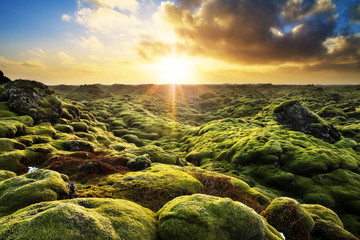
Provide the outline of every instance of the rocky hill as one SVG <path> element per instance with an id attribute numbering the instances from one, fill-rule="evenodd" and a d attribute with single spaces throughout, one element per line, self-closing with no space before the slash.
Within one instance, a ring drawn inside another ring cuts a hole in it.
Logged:
<path id="1" fill-rule="evenodd" d="M 262 85 L 141 85 L 137 86 L 115 85 L 54 86 L 50 89 L 42 83 L 26 80 L 0 82 L 0 239 L 198 239 L 246 239 L 250 240 L 263 239 L 311 240 L 324 239 L 358 239 L 360 232 L 360 97 L 359 86 L 284 86 Z"/>

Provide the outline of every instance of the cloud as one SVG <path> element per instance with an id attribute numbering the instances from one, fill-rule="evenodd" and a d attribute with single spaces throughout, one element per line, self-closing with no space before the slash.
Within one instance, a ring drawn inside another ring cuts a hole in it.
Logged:
<path id="1" fill-rule="evenodd" d="M 176 48 L 185 50 L 190 55 L 206 57 L 241 64 L 267 65 L 289 63 L 301 63 L 305 65 L 328 62 L 335 64 L 346 54 L 351 54 L 352 64 L 360 61 L 360 57 L 356 50 L 352 53 L 345 49 L 355 49 L 358 40 L 354 37 L 337 35 L 336 31 L 337 23 L 336 5 L 330 0 L 245 0 L 241 1 L 223 0 L 181 0 L 178 5 L 172 2 L 162 2 L 157 15 L 173 29 L 177 36 Z M 160 54 L 164 51 L 157 51 L 165 48 L 165 43 L 156 40 L 150 41 L 144 40 L 139 43 L 139 55 L 151 60 L 151 54 Z M 335 39 L 339 40 L 344 36 L 344 49 L 340 51 L 340 42 L 334 43 L 329 51 L 329 43 Z"/>
<path id="2" fill-rule="evenodd" d="M 81 37 L 81 39 L 77 39 L 69 41 L 74 43 L 78 46 L 95 51 L 102 51 L 104 48 L 103 44 L 100 42 L 96 36 L 92 35 L 93 36 L 87 37 L 89 38 Z"/>
<path id="3" fill-rule="evenodd" d="M 62 51 L 61 51 L 57 53 L 57 57 L 62 61 L 62 64 L 72 64 L 74 59 L 74 58 L 70 56 L 66 53 Z"/>
<path id="4" fill-rule="evenodd" d="M 61 17 L 63 21 L 68 22 L 70 22 L 72 18 L 72 17 L 66 14 L 63 14 Z"/>
<path id="5" fill-rule="evenodd" d="M 133 13 L 136 12 L 139 7 L 139 3 L 135 0 L 84 0 L 82 1 L 89 4 L 92 6 L 99 8 L 103 7 L 104 8 L 108 8 L 122 10 L 133 12 Z"/>
<path id="6" fill-rule="evenodd" d="M 43 49 L 39 48 L 31 50 L 28 50 L 28 54 L 30 54 L 32 56 L 39 58 L 47 58 L 47 54 L 46 53 Z"/>
<path id="7" fill-rule="evenodd" d="M 76 21 L 80 24 L 86 26 L 88 29 L 99 32 L 103 34 L 124 33 L 130 32 L 135 28 L 140 25 L 140 21 L 133 15 L 124 14 L 114 10 L 110 8 L 100 7 L 96 9 L 88 8 L 81 8 L 76 14 Z"/>
<path id="8" fill-rule="evenodd" d="M 16 66 L 30 68 L 36 68 L 45 69 L 47 68 L 43 63 L 41 60 L 33 58 L 23 61 L 15 61 L 9 60 L 5 58 L 2 56 L 0 56 L 0 64 L 7 66 Z"/>

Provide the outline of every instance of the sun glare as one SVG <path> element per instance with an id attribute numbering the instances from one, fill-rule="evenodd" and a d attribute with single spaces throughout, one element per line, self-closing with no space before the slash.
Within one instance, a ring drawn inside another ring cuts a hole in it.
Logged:
<path id="1" fill-rule="evenodd" d="M 162 76 L 162 82 L 166 83 L 175 84 L 180 84 L 188 81 L 189 75 L 189 67 L 183 58 L 176 58 L 175 54 L 172 55 L 174 56 L 167 58 L 163 58 L 160 63 L 159 66 Z"/>

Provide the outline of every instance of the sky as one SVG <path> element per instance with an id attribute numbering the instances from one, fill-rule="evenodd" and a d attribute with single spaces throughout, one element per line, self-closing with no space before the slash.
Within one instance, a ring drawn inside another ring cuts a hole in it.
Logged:
<path id="1" fill-rule="evenodd" d="M 37 80 L 49 85 L 62 84 L 146 84 L 150 83 L 217 84 L 242 84 L 255 83 L 290 84 L 360 84 L 360 0 L 179 0 L 173 1 L 143 0 L 1 0 L 0 31 L 0 69 L 11 79 L 28 79 Z"/>

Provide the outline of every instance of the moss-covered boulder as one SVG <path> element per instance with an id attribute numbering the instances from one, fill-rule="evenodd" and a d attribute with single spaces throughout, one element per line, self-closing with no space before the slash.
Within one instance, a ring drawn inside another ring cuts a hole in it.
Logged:
<path id="1" fill-rule="evenodd" d="M 12 171 L 0 170 L 0 181 L 3 181 L 10 178 L 15 177 L 16 177 L 16 174 L 13 172 Z"/>
<path id="2" fill-rule="evenodd" d="M 143 154 L 148 154 L 152 162 L 164 163 L 165 164 L 181 165 L 179 159 L 179 157 L 175 154 L 164 150 L 160 147 L 153 145 L 149 144 L 151 145 L 144 146 L 140 148 L 140 153 Z"/>
<path id="3" fill-rule="evenodd" d="M 35 239 L 40 240 L 57 239 L 80 240 L 103 240 L 101 239 L 116 240 L 120 239 L 127 240 L 141 239 L 144 240 L 157 240 L 157 234 L 155 213 L 132 202 L 124 200 L 102 199 L 93 198 L 91 199 L 77 199 L 39 203 L 20 210 L 11 215 L 4 217 L 0 219 L 0 238 L 5 239 L 21 239 L 26 240 Z"/>
<path id="4" fill-rule="evenodd" d="M 70 125 L 73 127 L 74 131 L 79 132 L 77 131 L 82 132 L 88 132 L 88 125 L 84 122 L 75 122 Z"/>
<path id="5" fill-rule="evenodd" d="M 67 133 L 74 133 L 74 128 L 71 126 L 64 124 L 57 124 L 56 126 L 55 124 L 55 128 L 54 126 L 55 130 L 56 130 L 60 132 Z"/>
<path id="6" fill-rule="evenodd" d="M 22 115 L 28 115 L 32 117 L 35 122 L 48 121 L 54 121 L 58 119 L 62 114 L 62 103 L 53 93 L 48 87 L 43 84 L 39 82 L 26 80 L 15 80 L 17 81 L 8 82 L 5 86 L 5 94 L 8 99 L 8 104 L 11 110 L 16 113 Z"/>
<path id="7" fill-rule="evenodd" d="M 27 167 L 24 165 L 27 163 L 28 159 L 24 152 L 25 151 L 17 150 L 0 154 L 0 169 L 5 170 L 11 171 L 15 172 L 19 174 L 25 173 L 27 171 Z"/>
<path id="8" fill-rule="evenodd" d="M 0 137 L 4 138 L 14 138 L 12 137 L 23 135 L 25 132 L 25 124 L 24 124 L 21 122 L 16 120 L 6 119 L 2 119 L 4 118 L 0 119 Z"/>
<path id="9" fill-rule="evenodd" d="M 340 140 L 341 136 L 339 132 L 335 127 L 330 124 L 328 124 L 322 120 L 315 114 L 311 112 L 297 101 L 291 100 L 293 101 L 286 101 L 274 108 L 273 112 L 279 124 L 287 126 L 296 131 L 300 131 L 314 136 L 323 140 L 327 142 L 334 143 L 339 140 Z"/>
<path id="10" fill-rule="evenodd" d="M 110 175 L 100 181 L 98 185 L 102 191 L 107 191 L 117 198 L 125 198 L 137 202 L 146 207 L 156 211 L 160 209 L 165 203 L 178 196 L 189 194 L 200 193 L 203 188 L 202 184 L 192 176 L 183 171 L 180 167 L 161 164 L 157 163 L 142 171 L 134 172 L 129 172 L 125 174 L 116 174 Z"/>
<path id="11" fill-rule="evenodd" d="M 233 201 L 228 198 L 222 198 L 199 194 L 188 196 L 181 196 L 167 203 L 157 214 L 159 221 L 159 234 L 162 240 L 181 240 L 185 239 L 194 240 L 233 240 L 238 239 L 247 240 L 282 239 L 279 233 L 267 224 L 255 211 L 241 203 Z"/>
<path id="12" fill-rule="evenodd" d="M 25 149 L 26 147 L 25 145 L 12 139 L 6 138 L 0 138 L 0 153 L 2 152 L 6 152 L 18 149 L 21 150 Z"/>
<path id="13" fill-rule="evenodd" d="M 140 147 L 145 145 L 145 142 L 137 136 L 133 134 L 127 134 L 121 137 L 123 138 L 123 139 L 130 143 L 134 143 L 136 146 Z"/>
<path id="14" fill-rule="evenodd" d="M 284 197 L 275 198 L 262 214 L 270 224 L 278 230 L 284 233 L 287 240 L 310 239 L 310 234 L 313 229 L 315 224 L 312 218 L 309 213 L 305 211 L 299 203 L 295 200 L 290 198 Z"/>
<path id="15" fill-rule="evenodd" d="M 302 206 L 312 217 L 315 222 L 315 225 L 311 233 L 312 238 L 318 239 L 335 240 L 357 240 L 357 238 L 352 234 L 345 230 L 343 224 L 335 212 L 323 206 L 316 204 L 302 204 Z"/>
<path id="16" fill-rule="evenodd" d="M 81 140 L 70 140 L 64 143 L 65 150 L 70 151 L 79 151 L 94 152 L 96 146 L 93 144 L 89 142 Z"/>
<path id="17" fill-rule="evenodd" d="M 335 223 L 331 221 L 327 221 L 322 219 L 317 219 L 319 220 L 315 220 L 315 224 L 314 229 L 313 229 L 311 234 L 314 240 L 315 239 L 338 240 L 359 240 L 354 235 L 347 231 L 343 228 Z"/>
<path id="18" fill-rule="evenodd" d="M 4 181 L 0 182 L 0 216 L 7 215 L 17 210 L 35 203 L 46 201 L 52 201 L 67 198 L 68 196 L 68 191 L 66 187 L 67 176 L 50 170 L 39 170 L 20 176 L 11 178 Z"/>
<path id="19" fill-rule="evenodd" d="M 146 153 L 145 155 L 136 157 L 135 159 L 132 159 L 127 162 L 127 166 L 130 170 L 137 171 L 142 170 L 146 168 L 151 166 L 151 161 L 148 155 Z"/>
<path id="20" fill-rule="evenodd" d="M 310 214 L 314 220 L 320 219 L 333 222 L 341 227 L 343 227 L 343 224 L 340 219 L 335 212 L 330 209 L 318 204 L 302 204 L 303 209 L 309 213 L 311 213 Z"/>

